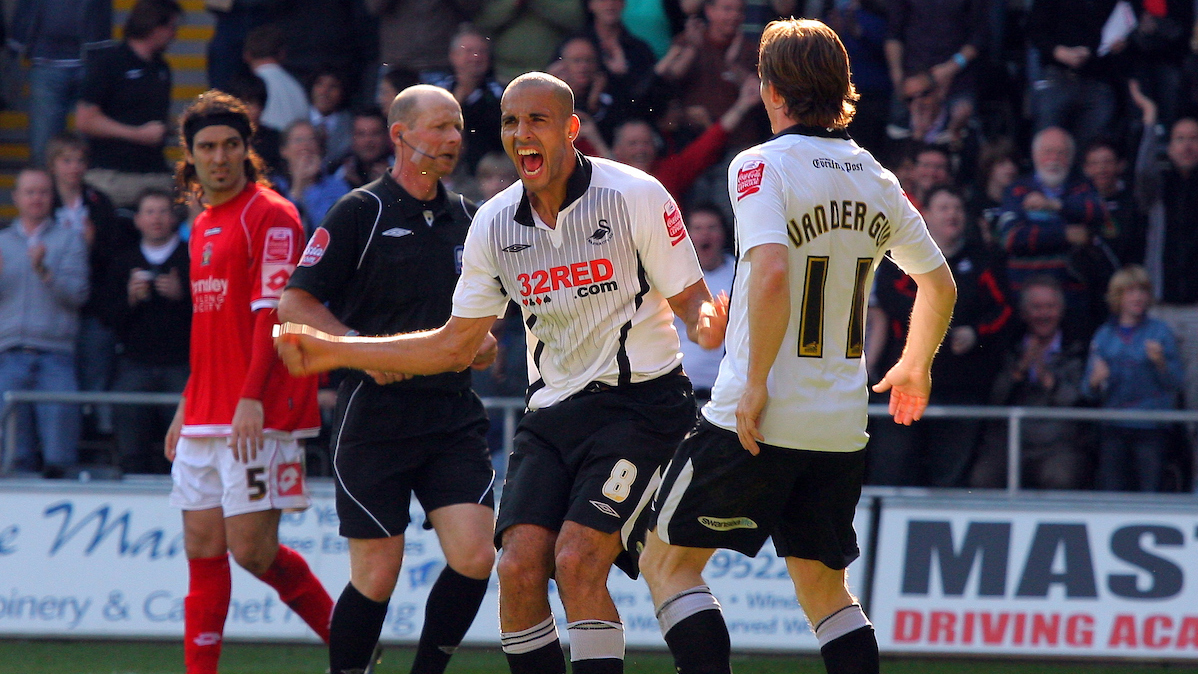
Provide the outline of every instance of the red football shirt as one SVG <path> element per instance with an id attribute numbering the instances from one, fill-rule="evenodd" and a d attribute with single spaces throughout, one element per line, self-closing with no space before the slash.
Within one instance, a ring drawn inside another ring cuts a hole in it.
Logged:
<path id="1" fill-rule="evenodd" d="M 231 423 L 250 364 L 255 310 L 275 308 L 304 248 L 304 235 L 296 207 L 272 190 L 250 183 L 241 194 L 228 202 L 207 209 L 195 218 L 189 243 L 193 315 L 191 333 L 191 375 L 185 392 L 186 402 L 182 435 L 190 437 L 219 437 L 231 435 Z M 320 424 L 315 377 L 294 378 L 277 358 L 271 368 L 263 402 L 265 432 L 297 437 L 317 436 Z"/>

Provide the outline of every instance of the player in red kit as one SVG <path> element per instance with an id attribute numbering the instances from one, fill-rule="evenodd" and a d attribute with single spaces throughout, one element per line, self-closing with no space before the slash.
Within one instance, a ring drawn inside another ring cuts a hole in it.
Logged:
<path id="1" fill-rule="evenodd" d="M 193 315 L 191 334 L 191 375 L 166 439 L 165 454 L 173 462 L 171 504 L 183 509 L 184 539 L 189 568 L 189 590 L 185 602 L 185 661 L 188 674 L 216 673 L 231 591 L 229 551 L 239 565 L 277 590 L 281 598 L 327 642 L 333 601 L 299 554 L 278 543 L 278 524 L 282 510 L 308 507 L 301 439 L 317 435 L 320 423 L 314 378 L 292 378 L 275 355 L 271 340 L 277 304 L 304 247 L 304 235 L 296 208 L 262 183 L 262 162 L 249 146 L 254 129 L 241 101 L 216 90 L 201 95 L 180 118 L 185 153 L 176 173 L 180 189 L 201 199 L 208 207 L 194 221 L 190 242 L 190 275 Z"/>

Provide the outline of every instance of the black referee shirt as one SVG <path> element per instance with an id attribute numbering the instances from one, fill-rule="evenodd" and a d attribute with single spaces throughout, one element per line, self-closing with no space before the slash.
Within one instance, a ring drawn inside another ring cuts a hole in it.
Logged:
<path id="1" fill-rule="evenodd" d="M 324 303 L 341 322 L 365 336 L 378 336 L 432 329 L 442 326 L 451 316 L 453 294 L 461 269 L 464 242 L 476 205 L 439 184 L 435 199 L 421 202 L 406 192 L 388 172 L 377 180 L 347 194 L 335 204 L 313 236 L 288 286 L 306 291 Z M 470 387 L 470 370 L 411 379 L 388 386 L 421 389 L 460 390 Z"/>

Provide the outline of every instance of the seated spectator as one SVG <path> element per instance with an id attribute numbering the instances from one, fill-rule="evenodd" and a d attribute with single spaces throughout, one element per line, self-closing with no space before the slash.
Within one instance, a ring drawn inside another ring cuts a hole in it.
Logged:
<path id="1" fill-rule="evenodd" d="M 352 114 L 345 108 L 345 86 L 339 74 L 331 70 L 318 71 L 313 81 L 310 90 L 311 105 L 307 119 L 323 135 L 325 148 L 323 160 L 326 165 L 332 165 L 345 158 L 349 151 L 351 143 Z"/>
<path id="2" fill-rule="evenodd" d="M 252 123 L 256 129 L 251 142 L 254 149 L 266 165 L 269 172 L 277 170 L 281 163 L 280 147 L 282 134 L 278 130 L 261 125 L 261 116 L 267 102 L 267 93 L 265 81 L 253 74 L 247 76 L 234 78 L 226 91 L 244 103 Z"/>
<path id="3" fill-rule="evenodd" d="M 702 106 L 713 121 L 723 115 L 739 99 L 741 83 L 757 72 L 757 45 L 746 39 L 741 29 L 744 17 L 744 0 L 705 0 L 703 7 L 706 23 L 694 16 L 688 23 L 685 32 L 679 35 L 667 54 L 655 68 L 658 75 L 667 81 L 676 83 L 680 90 L 683 107 Z M 729 140 L 730 149 L 738 150 L 762 140 L 767 131 L 755 115 L 745 122 Z"/>
<path id="4" fill-rule="evenodd" d="M 609 157 L 611 153 L 607 141 L 615 127 L 622 119 L 623 112 L 612 95 L 608 91 L 608 77 L 600 68 L 598 47 L 587 36 L 578 35 L 567 39 L 561 46 L 556 61 L 547 69 L 550 73 L 562 79 L 573 90 L 575 101 L 575 114 L 580 118 L 581 128 L 574 145 L 586 155 Z"/>
<path id="5" fill-rule="evenodd" d="M 140 192 L 148 187 L 170 188 L 175 180 L 165 164 L 164 149 L 169 127 L 172 83 L 171 70 L 162 55 L 174 39 L 182 9 L 174 0 L 137 0 L 124 25 L 124 41 L 114 47 L 94 51 L 88 55 L 80 98 L 75 111 L 75 128 L 89 140 L 91 152 L 91 168 L 86 175 L 86 181 L 108 196 L 118 208 L 131 206 Z"/>
<path id="6" fill-rule="evenodd" d="M 501 152 L 494 152 L 483 156 L 480 160 L 476 170 L 475 177 L 479 190 L 479 205 L 490 199 L 517 181 L 519 176 L 515 166 L 507 155 Z"/>
<path id="7" fill-rule="evenodd" d="M 189 343 L 191 308 L 187 246 L 179 240 L 172 193 L 150 189 L 141 196 L 134 220 L 142 240 L 121 250 L 103 284 L 122 348 L 113 390 L 125 392 L 183 392 L 189 372 Z M 172 407 L 119 405 L 115 411 L 117 444 L 120 466 L 124 473 L 169 473 L 170 467 L 163 455 L 162 444 L 174 412 Z"/>
<path id="8" fill-rule="evenodd" d="M 266 24 L 253 29 L 246 38 L 243 58 L 254 74 L 265 82 L 267 91 L 266 105 L 261 114 L 260 125 L 281 131 L 294 121 L 308 118 L 309 104 L 303 86 L 280 65 L 284 55 L 284 35 L 278 25 Z"/>
<path id="9" fill-rule="evenodd" d="M 391 105 L 398 93 L 408 87 L 420 83 L 419 75 L 412 71 L 397 67 L 391 67 L 384 72 L 377 85 L 376 105 L 380 110 L 389 111 Z"/>
<path id="10" fill-rule="evenodd" d="M 708 287 L 713 296 L 731 294 L 736 261 L 728 252 L 725 245 L 729 229 L 719 208 L 711 204 L 701 204 L 690 209 L 685 220 L 686 228 L 693 243 Z M 680 317 L 675 317 L 674 324 L 679 336 L 684 368 L 693 385 L 697 401 L 708 401 L 724 352 L 722 348 L 706 350 L 688 339 L 685 323 Z"/>
<path id="11" fill-rule="evenodd" d="M 911 156 L 913 161 L 908 182 L 903 184 L 907 195 L 917 210 L 923 211 L 923 205 L 930 190 L 938 185 L 953 184 L 952 165 L 951 157 L 947 150 L 940 146 L 919 143 L 915 145 Z"/>
<path id="12" fill-rule="evenodd" d="M 327 212 L 340 197 L 357 188 L 380 177 L 389 167 L 392 159 L 391 146 L 386 119 L 376 108 L 355 113 L 352 125 L 351 152 L 333 173 L 303 191 L 303 200 L 307 214 L 313 224 L 319 225 Z"/>
<path id="13" fill-rule="evenodd" d="M 451 91 L 461 107 L 463 118 L 463 148 L 458 165 L 459 169 L 474 173 L 480 159 L 487 153 L 504 151 L 500 137 L 500 100 L 504 91 L 491 74 L 490 42 L 477 29 L 467 26 L 460 30 L 451 43 L 449 57 L 452 72 L 431 78 L 430 83 Z M 383 110 L 389 110 L 390 102 Z"/>
<path id="14" fill-rule="evenodd" d="M 48 166 L 55 185 L 54 213 L 58 223 L 82 237 L 89 251 L 89 282 L 92 288 L 98 287 L 117 250 L 136 239 L 136 233 L 125 218 L 118 217 L 110 200 L 102 193 L 84 183 L 83 179 L 87 169 L 87 142 L 75 134 L 61 134 L 51 139 L 47 147 Z M 115 357 L 116 339 L 109 316 L 98 292 L 93 292 L 81 310 L 77 351 L 77 378 L 80 391 L 106 391 L 111 384 Z M 86 408 L 94 431 L 107 436 L 113 432 L 112 408 L 106 405 Z"/>
<path id="15" fill-rule="evenodd" d="M 972 241 L 981 242 L 988 246 L 997 246 L 998 222 L 1002 212 L 1002 200 L 1007 188 L 1012 184 L 1018 175 L 1018 167 L 1015 161 L 1013 143 L 1007 138 L 1001 138 L 996 142 L 983 146 L 978 162 L 979 183 L 972 191 L 967 203 L 967 212 L 972 226 L 967 226 L 966 236 Z"/>
<path id="16" fill-rule="evenodd" d="M 697 138 L 679 151 L 663 156 L 658 155 L 658 145 L 662 142 L 648 123 L 641 120 L 631 120 L 617 127 L 612 152 L 613 159 L 645 171 L 656 177 L 677 200 L 681 200 L 699 176 L 723 157 L 729 136 L 740 124 L 746 113 L 760 104 L 759 81 L 753 77 L 743 82 L 740 99 L 718 121 L 711 125 Z"/>
<path id="17" fill-rule="evenodd" d="M 76 391 L 75 346 L 78 330 L 78 312 L 89 295 L 87 250 L 82 236 L 53 220 L 53 183 L 50 175 L 42 169 L 25 168 L 17 176 L 13 196 L 18 216 L 11 225 L 0 231 L 0 396 L 11 390 Z M 43 403 L 23 406 L 18 415 L 15 464 L 18 471 L 37 471 L 39 462 L 35 452 L 34 427 L 42 455 L 41 468 L 47 477 L 60 477 L 76 463 L 80 424 L 78 405 Z"/>
<path id="18" fill-rule="evenodd" d="M 1061 128 L 1051 127 L 1036 134 L 1032 144 L 1033 175 L 1018 178 L 1008 189 L 1004 197 L 998 232 L 1001 243 L 1008 256 L 1008 277 L 1013 289 L 1019 291 L 1030 276 L 1044 274 L 1054 276 L 1066 295 L 1070 323 L 1089 321 L 1090 310 L 1088 279 L 1072 258 L 1091 246 L 1094 236 L 1106 226 L 1106 212 L 1101 197 L 1085 177 L 1073 177 L 1074 145 L 1072 137 Z"/>
<path id="19" fill-rule="evenodd" d="M 1167 161 L 1158 163 L 1159 141 L 1151 130 L 1155 124 L 1155 105 L 1134 87 L 1133 99 L 1144 112 L 1145 131 L 1136 164 L 1136 190 L 1138 203 L 1147 214 L 1145 265 L 1158 303 L 1152 310 L 1153 317 L 1165 322 L 1177 338 L 1182 361 L 1185 369 L 1184 404 L 1186 409 L 1198 409 L 1198 276 L 1193 268 L 1198 254 L 1198 120 L 1186 116 L 1172 125 L 1166 149 Z M 1198 435 L 1191 425 L 1191 447 L 1198 447 Z"/>
<path id="20" fill-rule="evenodd" d="M 910 136 L 918 141 L 958 144 L 974 109 L 977 67 L 972 65 L 984 49 L 988 2 L 981 0 L 954 0 L 932 3 L 909 0 L 887 0 L 889 23 L 885 52 L 894 91 L 907 102 L 910 120 Z"/>
<path id="21" fill-rule="evenodd" d="M 651 47 L 644 41 L 630 33 L 625 26 L 623 16 L 626 4 L 625 0 L 588 0 L 587 7 L 590 20 L 584 33 L 599 49 L 602 66 L 609 79 L 609 91 L 615 97 L 622 108 L 642 114 L 646 112 L 644 105 L 637 105 L 649 96 L 650 90 L 655 80 L 654 68 L 658 60 Z"/>
<path id="22" fill-rule="evenodd" d="M 1123 179 L 1128 165 L 1115 143 L 1100 138 L 1089 145 L 1083 157 L 1082 170 L 1084 176 L 1091 181 L 1105 205 L 1108 217 L 1097 235 L 1111 251 L 1121 265 L 1138 264 L 1143 262 L 1145 235 L 1144 221 L 1137 205 L 1132 187 Z"/>
<path id="23" fill-rule="evenodd" d="M 1153 297 L 1148 277 L 1142 266 L 1131 265 L 1112 275 L 1107 296 L 1112 318 L 1098 329 L 1092 341 L 1083 387 L 1083 394 L 1099 401 L 1103 408 L 1175 410 L 1184 377 L 1175 337 L 1164 322 L 1146 316 Z M 1106 491 L 1161 491 L 1163 468 L 1168 440 L 1167 426 L 1155 422 L 1111 421 L 1101 425 L 1097 481 L 1097 488 Z"/>
<path id="24" fill-rule="evenodd" d="M 994 380 L 1013 313 L 1000 264 L 986 247 L 966 239 L 966 213 L 962 196 L 949 186 L 938 186 L 929 192 L 924 216 L 931 236 L 945 256 L 957 286 L 957 302 L 945 341 L 932 365 L 932 377 L 935 383 L 929 403 L 948 405 L 982 405 L 988 402 L 987 390 L 977 384 Z M 882 419 L 871 428 L 869 478 L 871 484 L 910 486 L 965 487 L 982 429 L 982 420 L 955 418 L 938 419 L 928 418 L 905 427 Z M 898 360 L 907 337 L 908 322 L 915 299 L 915 282 L 887 258 L 878 269 L 875 284 L 876 307 L 884 313 L 887 326 L 883 344 L 872 343 L 869 348 L 879 355 L 871 370 L 885 372 Z"/>
<path id="25" fill-rule="evenodd" d="M 311 233 L 320 222 L 312 222 L 305 204 L 304 198 L 309 188 L 317 184 L 325 177 L 322 160 L 323 152 L 322 137 L 311 123 L 304 119 L 291 124 L 285 133 L 280 153 L 283 161 L 270 176 L 274 189 L 296 205 L 307 233 Z"/>
<path id="26" fill-rule="evenodd" d="M 1061 328 L 1066 306 L 1064 294 L 1056 277 L 1042 275 L 1027 278 L 1020 297 L 1020 311 L 1025 330 L 1004 356 L 991 393 L 991 405 L 1074 407 L 1081 401 L 1087 344 L 1072 338 Z M 1078 489 L 1086 484 L 1089 468 L 1082 423 L 1065 420 L 1029 419 L 1022 421 L 1021 434 L 1022 486 L 1049 489 Z M 983 444 L 983 449 L 972 471 L 970 487 L 999 488 L 1005 485 L 1007 470 L 1007 428 L 1002 423 L 993 425 Z"/>
<path id="27" fill-rule="evenodd" d="M 585 20 L 583 4 L 580 0 L 539 0 L 535 2 L 520 0 L 494 0 L 484 3 L 474 20 L 478 28 L 492 35 L 493 55 L 496 78 L 504 84 L 523 73 L 541 69 L 552 60 L 555 50 L 567 36 L 575 33 L 583 28 Z"/>

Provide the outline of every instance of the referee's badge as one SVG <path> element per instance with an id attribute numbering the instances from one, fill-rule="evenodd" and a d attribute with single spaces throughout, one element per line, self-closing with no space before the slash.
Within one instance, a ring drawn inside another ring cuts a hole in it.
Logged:
<path id="1" fill-rule="evenodd" d="M 464 246 L 460 245 L 455 247 L 454 252 L 456 273 L 460 275 L 462 272 L 463 266 Z"/>
<path id="2" fill-rule="evenodd" d="M 428 226 L 431 227 L 434 221 L 434 213 L 430 210 L 423 210 L 423 216 Z M 459 266 L 459 273 L 460 271 L 460 264 Z"/>

